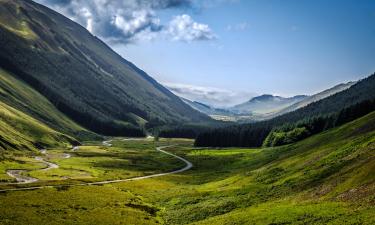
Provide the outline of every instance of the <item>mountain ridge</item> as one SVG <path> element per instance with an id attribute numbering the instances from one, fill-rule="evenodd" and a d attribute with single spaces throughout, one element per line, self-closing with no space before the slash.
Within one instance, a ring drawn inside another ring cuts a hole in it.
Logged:
<path id="1" fill-rule="evenodd" d="M 297 110 L 298 109 L 306 106 L 312 103 L 320 100 L 327 97 L 345 90 L 349 88 L 357 82 L 352 81 L 345 83 L 341 83 L 323 91 L 317 93 L 313 95 L 309 96 L 303 100 L 287 107 L 278 112 L 277 115 L 285 114 L 286 113 Z"/>
<path id="2" fill-rule="evenodd" d="M 264 95 L 257 96 L 252 98 L 248 101 L 234 106 L 229 109 L 233 111 L 241 114 L 248 113 L 263 114 L 267 114 L 272 113 L 302 100 L 308 96 L 304 95 L 298 95 L 291 97 L 285 97 L 277 96 L 269 94 L 262 94 Z"/>

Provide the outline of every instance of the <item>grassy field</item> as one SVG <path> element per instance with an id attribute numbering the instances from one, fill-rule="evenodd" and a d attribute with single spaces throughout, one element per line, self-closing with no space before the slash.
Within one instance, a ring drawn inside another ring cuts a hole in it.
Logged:
<path id="1" fill-rule="evenodd" d="M 65 149 L 49 149 L 49 160 L 59 164 L 60 168 L 43 172 L 30 166 L 30 174 L 42 180 L 38 184 L 45 184 L 83 182 L 123 178 L 168 171 L 182 167 L 183 163 L 171 157 L 154 151 L 156 145 L 179 144 L 166 149 L 187 159 L 195 165 L 191 170 L 178 174 L 149 179 L 98 186 L 48 188 L 37 190 L 0 193 L 0 224 L 156 224 L 160 223 L 171 224 L 374 224 L 375 201 L 375 112 L 360 119 L 333 130 L 316 135 L 298 143 L 281 147 L 260 149 L 196 149 L 192 147 L 192 141 L 161 139 L 158 144 L 150 140 L 144 141 L 114 140 L 111 147 L 105 147 L 95 142 L 88 143 L 75 153 Z M 60 156 L 68 151 L 73 156 L 65 160 Z M 10 165 L 2 165 L 3 172 Z M 23 162 L 23 166 L 33 163 Z"/>

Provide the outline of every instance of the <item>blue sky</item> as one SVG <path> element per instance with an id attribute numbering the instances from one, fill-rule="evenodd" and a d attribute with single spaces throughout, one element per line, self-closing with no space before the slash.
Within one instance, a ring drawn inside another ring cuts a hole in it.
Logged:
<path id="1" fill-rule="evenodd" d="M 133 6 L 133 11 L 118 10 L 121 6 L 129 8 L 129 5 L 115 5 L 116 11 L 97 12 L 94 5 L 87 6 L 89 1 L 63 0 L 70 3 L 69 7 L 77 7 L 81 4 L 86 4 L 88 11 L 84 17 L 68 13 L 67 5 L 57 5 L 58 0 L 39 0 L 42 4 L 46 4 L 85 26 L 94 34 L 101 37 L 115 50 L 125 58 L 133 62 L 160 82 L 172 88 L 176 92 L 193 99 L 220 106 L 233 104 L 249 99 L 252 95 L 268 93 L 289 96 L 300 94 L 312 94 L 331 87 L 339 83 L 363 78 L 375 71 L 375 1 L 348 1 L 266 0 L 191 0 L 165 0 L 147 1 L 137 0 L 121 1 Z M 123 16 L 125 21 L 116 20 L 116 29 L 122 29 L 122 33 L 116 37 L 109 36 L 100 28 L 101 18 L 108 17 L 114 18 L 112 14 Z M 93 17 L 95 22 L 88 27 L 88 20 Z M 126 24 L 126 18 L 136 22 Z M 141 29 L 138 29 L 139 21 L 143 22 Z M 134 14 L 139 8 L 141 13 Z M 156 3 L 149 6 L 149 2 Z M 94 0 L 91 2 L 104 2 Z"/>

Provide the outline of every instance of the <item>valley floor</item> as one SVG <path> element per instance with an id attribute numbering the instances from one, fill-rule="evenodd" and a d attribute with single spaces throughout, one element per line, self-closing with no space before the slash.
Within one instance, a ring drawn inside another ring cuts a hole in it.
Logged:
<path id="1" fill-rule="evenodd" d="M 98 142 L 86 143 L 77 150 L 65 149 L 48 149 L 47 155 L 29 152 L 15 152 L 3 155 L 0 164 L 0 190 L 20 187 L 61 185 L 36 190 L 0 192 L 0 224 L 173 224 L 375 224 L 375 204 L 375 112 L 360 119 L 324 133 L 314 136 L 295 144 L 275 148 L 255 149 L 193 149 L 191 140 L 163 139 L 156 143 L 151 139 L 145 140 L 132 140 L 114 139 L 111 143 L 104 146 Z M 177 170 L 186 166 L 184 162 L 172 156 L 155 151 L 155 147 L 174 145 L 163 150 L 185 158 L 194 164 L 190 170 L 170 175 L 110 184 L 66 187 L 65 184 L 77 184 L 144 176 Z M 5 173 L 11 169 L 19 169 L 31 171 L 26 175 L 39 179 L 34 183 L 14 185 L 15 180 Z M 42 161 L 35 160 L 35 156 L 42 157 L 49 162 L 59 165 L 58 168 L 43 170 L 46 166 Z M 71 154 L 68 158 L 63 154 Z"/>

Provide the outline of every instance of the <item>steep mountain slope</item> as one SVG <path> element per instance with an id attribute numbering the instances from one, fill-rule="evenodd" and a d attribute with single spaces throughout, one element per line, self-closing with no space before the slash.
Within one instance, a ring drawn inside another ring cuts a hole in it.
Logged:
<path id="1" fill-rule="evenodd" d="M 10 74 L 0 68 L 0 150 L 35 150 L 38 148 L 43 148 L 53 146 L 64 146 L 78 143 L 75 139 L 67 135 L 70 135 L 77 137 L 94 139 L 97 135 L 84 129 L 73 122 L 60 112 L 45 98 L 25 83 L 16 79 Z M 62 131 L 62 133 L 57 131 Z"/>
<path id="2" fill-rule="evenodd" d="M 143 135 L 142 126 L 150 127 L 173 123 L 196 122 L 210 119 L 193 109 L 134 65 L 122 58 L 101 41 L 92 35 L 84 28 L 61 15 L 47 8 L 29 0 L 1 0 L 0 5 L 0 67 L 6 70 L 19 79 L 24 81 L 43 95 L 59 110 L 74 121 L 87 128 L 98 133 L 109 135 L 129 135 L 138 136 Z"/>
<path id="3" fill-rule="evenodd" d="M 265 94 L 265 95 L 258 96 L 253 98 L 247 102 L 237 105 L 231 108 L 232 111 L 239 113 L 247 113 L 264 114 L 268 114 L 276 112 L 284 108 L 294 104 L 301 101 L 307 97 L 307 96 L 303 95 L 293 96 L 295 97 L 286 98 L 278 96 L 269 95 Z"/>
<path id="4" fill-rule="evenodd" d="M 301 101 L 289 106 L 288 107 L 281 110 L 277 113 L 277 115 L 281 115 L 289 112 L 294 111 L 298 109 L 306 106 L 312 103 L 320 100 L 324 98 L 328 97 L 337 93 L 345 90 L 349 88 L 356 83 L 354 82 L 347 82 L 349 83 L 345 83 L 337 85 L 331 88 L 318 93 L 307 97 Z"/>
<path id="5" fill-rule="evenodd" d="M 72 121 L 59 111 L 43 96 L 23 81 L 16 79 L 15 76 L 0 68 L 0 102 L 12 107 L 17 110 L 20 111 L 52 128 L 67 134 L 80 138 L 94 138 L 98 135 L 86 130 Z"/>

